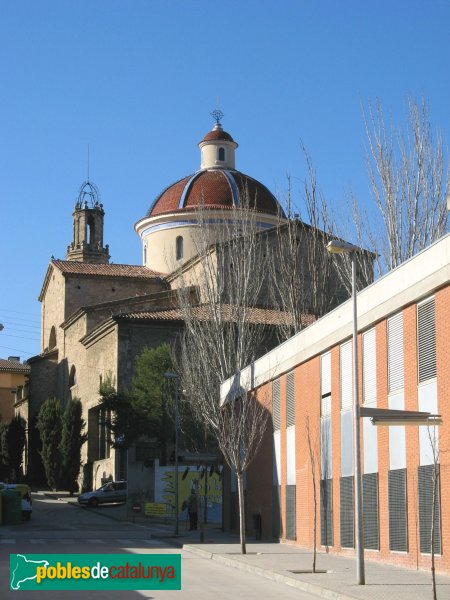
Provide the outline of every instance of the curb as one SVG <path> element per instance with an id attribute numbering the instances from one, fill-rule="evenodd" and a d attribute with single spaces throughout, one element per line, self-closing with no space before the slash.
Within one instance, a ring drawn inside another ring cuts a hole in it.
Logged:
<path id="1" fill-rule="evenodd" d="M 265 578 L 279 583 L 283 583 L 327 600 L 359 600 L 357 596 L 353 596 L 332 590 L 319 585 L 310 583 L 297 579 L 276 571 L 269 570 L 253 565 L 249 564 L 222 554 L 216 554 L 189 544 L 185 544 L 182 549 L 191 552 L 207 559 L 216 560 L 221 563 L 234 568 L 258 575 Z"/>

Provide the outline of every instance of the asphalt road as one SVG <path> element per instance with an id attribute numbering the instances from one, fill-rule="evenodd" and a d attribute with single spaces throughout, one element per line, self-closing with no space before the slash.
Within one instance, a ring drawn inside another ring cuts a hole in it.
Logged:
<path id="1" fill-rule="evenodd" d="M 162 537 L 158 538 L 156 529 L 111 519 L 120 508 L 113 506 L 91 509 L 75 506 L 40 495 L 34 495 L 32 520 L 19 525 L 0 527 L 0 598 L 8 598 L 18 594 L 28 600 L 54 600 L 64 598 L 88 600 L 118 598 L 125 600 L 139 600 L 143 598 L 152 598 L 160 600 L 216 600 L 241 598 L 246 600 L 275 599 L 281 596 L 285 599 L 312 600 L 316 597 L 283 584 L 270 581 L 253 574 L 237 570 L 172 546 Z M 182 591 L 110 591 L 35 591 L 17 592 L 9 590 L 9 555 L 14 554 L 111 554 L 150 554 L 155 553 L 182 554 Z"/>

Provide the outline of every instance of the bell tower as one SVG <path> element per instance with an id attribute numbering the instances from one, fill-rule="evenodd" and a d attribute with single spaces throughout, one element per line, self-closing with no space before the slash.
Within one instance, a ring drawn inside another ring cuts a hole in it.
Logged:
<path id="1" fill-rule="evenodd" d="M 100 196 L 97 187 L 87 179 L 82 185 L 74 208 L 73 217 L 73 239 L 67 250 L 66 260 L 89 263 L 104 264 L 108 264 L 110 258 L 108 245 L 103 246 L 103 239 L 104 213 L 103 206 L 100 202 Z"/>

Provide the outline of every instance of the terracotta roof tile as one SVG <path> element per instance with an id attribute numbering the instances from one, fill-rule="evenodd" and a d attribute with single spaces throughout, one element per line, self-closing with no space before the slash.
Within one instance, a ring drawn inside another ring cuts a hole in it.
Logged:
<path id="1" fill-rule="evenodd" d="M 293 322 L 290 313 L 280 311 L 275 309 L 259 308 L 249 308 L 247 313 L 246 322 L 254 324 L 279 325 L 288 325 Z M 163 320 L 166 321 L 183 321 L 183 312 L 178 308 L 171 309 L 148 311 L 140 311 L 117 315 L 116 318 L 149 321 Z M 211 310 L 209 306 L 203 305 L 192 307 L 192 313 L 194 317 L 200 320 L 208 320 L 211 314 Z M 233 313 L 233 306 L 225 304 L 220 307 L 224 321 L 234 322 L 236 319 Z M 314 315 L 302 315 L 302 321 L 305 326 L 312 324 L 315 320 Z"/>
<path id="2" fill-rule="evenodd" d="M 10 372 L 28 374 L 30 373 L 30 366 L 26 364 L 19 363 L 21 362 L 4 359 L 0 359 L 0 371 L 5 372 Z"/>
<path id="3" fill-rule="evenodd" d="M 163 278 L 167 275 L 151 270 L 144 266 L 119 264 L 99 264 L 85 263 L 73 261 L 58 260 L 54 259 L 50 262 L 63 273 L 68 274 L 74 274 L 82 276 L 124 277 L 131 278 L 148 279 Z"/>
<path id="4" fill-rule="evenodd" d="M 222 140 L 224 140 L 234 142 L 234 141 L 231 135 L 222 129 L 218 129 L 214 129 L 207 133 L 204 137 L 200 143 L 207 141 Z"/>
<path id="5" fill-rule="evenodd" d="M 229 209 L 233 207 L 233 197 L 232 184 L 238 192 L 238 204 L 243 204 L 247 199 L 251 208 L 258 212 L 275 215 L 281 210 L 277 201 L 271 192 L 263 184 L 239 171 L 231 170 L 213 169 L 201 171 L 196 174 L 183 178 L 164 190 L 155 201 L 146 216 L 154 216 L 179 210 L 194 210 L 201 206 L 207 209 Z M 184 194 L 182 209 L 178 208 Z"/>
<path id="6" fill-rule="evenodd" d="M 161 194 L 156 199 L 148 211 L 147 216 L 155 216 L 162 213 L 171 212 L 178 208 L 178 204 L 184 188 L 192 176 L 188 176 L 165 188 Z"/>

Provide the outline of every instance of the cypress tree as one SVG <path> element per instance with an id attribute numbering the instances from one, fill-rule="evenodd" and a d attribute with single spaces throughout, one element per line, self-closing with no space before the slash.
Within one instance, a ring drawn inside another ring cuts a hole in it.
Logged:
<path id="1" fill-rule="evenodd" d="M 61 470 L 61 455 L 60 451 L 62 418 L 61 417 L 61 405 L 58 399 L 54 398 L 49 398 L 43 404 L 39 412 L 37 424 L 42 444 L 42 448 L 40 452 L 48 485 L 55 490 L 59 482 Z"/>
<path id="2" fill-rule="evenodd" d="M 85 422 L 82 416 L 82 406 L 81 402 L 78 398 L 74 398 L 67 405 L 62 417 L 62 433 L 60 446 L 61 462 L 62 467 L 61 476 L 61 487 L 68 490 L 71 495 L 78 490 L 78 485 L 77 481 L 81 464 L 81 449 L 87 438 L 87 434 L 82 432 L 85 426 Z"/>

